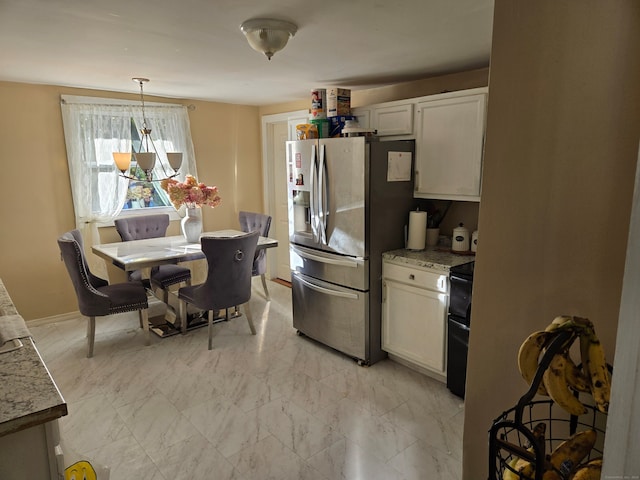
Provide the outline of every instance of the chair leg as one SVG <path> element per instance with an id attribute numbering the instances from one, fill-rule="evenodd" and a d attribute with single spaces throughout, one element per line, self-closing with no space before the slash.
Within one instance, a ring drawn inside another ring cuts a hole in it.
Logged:
<path id="1" fill-rule="evenodd" d="M 150 334 L 148 316 L 148 310 L 146 309 L 143 309 L 139 310 L 139 317 L 145 333 L 145 345 L 150 345 Z"/>
<path id="2" fill-rule="evenodd" d="M 187 302 L 183 300 L 179 300 L 179 316 L 181 328 L 181 332 L 182 334 L 186 334 L 187 328 Z"/>
<path id="3" fill-rule="evenodd" d="M 252 318 L 251 310 L 250 307 L 249 302 L 248 302 L 243 305 L 244 307 L 244 312 L 248 322 L 252 335 L 256 335 L 256 330 L 253 323 Z"/>
<path id="4" fill-rule="evenodd" d="M 95 316 L 90 316 L 88 319 L 87 337 L 88 345 L 88 351 L 87 358 L 91 358 L 93 355 L 94 344 L 95 338 Z"/>
<path id="5" fill-rule="evenodd" d="M 265 274 L 261 274 L 261 279 L 265 294 L 266 300 L 269 301 L 270 301 L 270 297 L 266 281 Z"/>
<path id="6" fill-rule="evenodd" d="M 213 323 L 214 311 L 209 309 L 208 314 L 208 350 L 212 350 L 212 341 L 213 327 Z"/>

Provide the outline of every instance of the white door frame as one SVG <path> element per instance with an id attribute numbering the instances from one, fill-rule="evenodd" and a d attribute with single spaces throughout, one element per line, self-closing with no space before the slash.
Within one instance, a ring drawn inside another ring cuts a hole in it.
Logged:
<path id="1" fill-rule="evenodd" d="M 640 474 L 640 438 L 638 434 L 640 430 L 640 353 L 637 348 L 640 341 L 640 270 L 640 153 L 639 151 L 631 215 L 618 323 L 610 408 L 607 422 L 604 452 L 603 478 L 637 479 Z"/>
<path id="2" fill-rule="evenodd" d="M 273 217 L 276 211 L 274 187 L 275 183 L 273 149 L 273 125 L 279 123 L 288 123 L 291 119 L 308 118 L 308 110 L 299 110 L 297 111 L 288 112 L 277 114 L 263 115 L 261 119 L 262 153 L 263 189 L 263 204 L 267 213 Z M 267 271 L 271 278 L 276 270 L 277 260 L 277 255 L 267 255 Z M 290 140 L 295 140 L 289 133 Z"/>

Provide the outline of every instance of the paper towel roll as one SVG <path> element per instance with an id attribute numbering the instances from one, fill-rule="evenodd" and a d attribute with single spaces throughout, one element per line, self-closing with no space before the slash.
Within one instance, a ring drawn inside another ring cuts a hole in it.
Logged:
<path id="1" fill-rule="evenodd" d="M 409 219 L 409 230 L 407 244 L 407 249 L 414 250 L 423 250 L 425 247 L 427 216 L 427 212 L 421 211 L 411 211 Z"/>

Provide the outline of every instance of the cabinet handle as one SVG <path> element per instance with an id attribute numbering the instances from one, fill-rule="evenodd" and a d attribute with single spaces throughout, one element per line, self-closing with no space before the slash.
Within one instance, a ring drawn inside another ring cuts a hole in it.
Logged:
<path id="1" fill-rule="evenodd" d="M 419 171 L 416 170 L 414 173 L 414 190 L 417 191 L 419 190 Z"/>

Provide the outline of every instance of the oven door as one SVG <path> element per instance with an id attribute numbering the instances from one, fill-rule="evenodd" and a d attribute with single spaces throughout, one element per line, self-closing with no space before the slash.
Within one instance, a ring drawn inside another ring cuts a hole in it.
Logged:
<path id="1" fill-rule="evenodd" d="M 468 328 L 470 325 L 470 320 L 472 293 L 472 278 L 451 273 L 450 278 L 450 295 L 449 314 L 457 317 L 461 319 Z"/>

